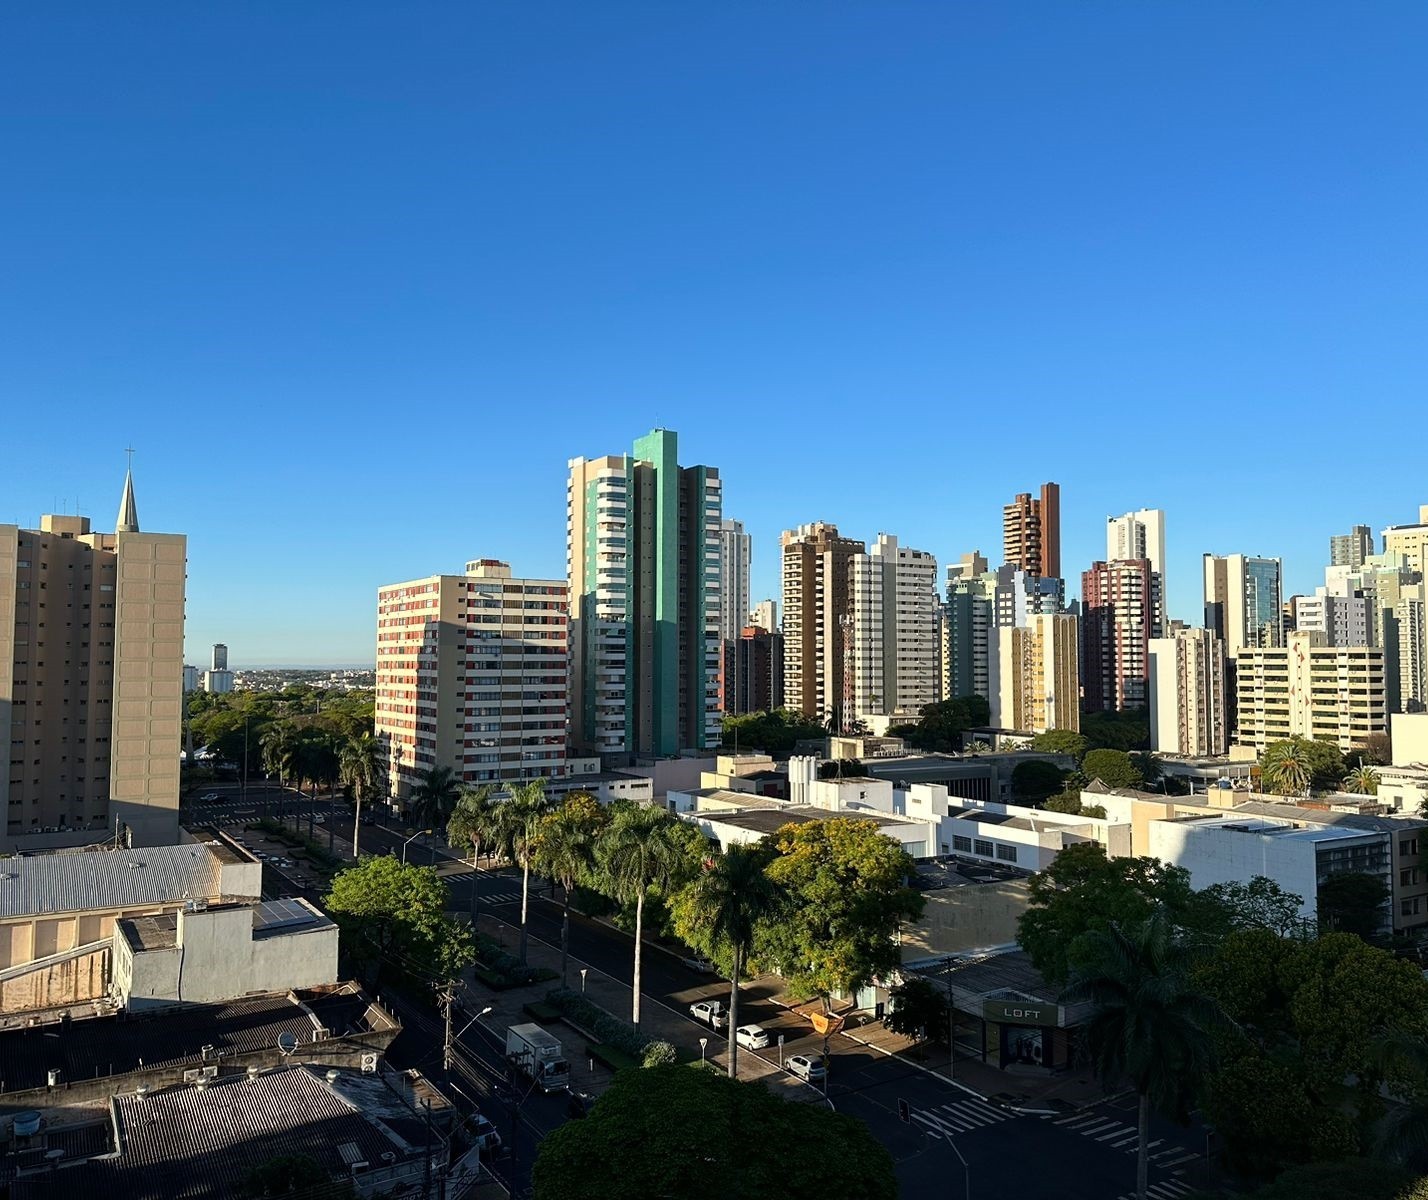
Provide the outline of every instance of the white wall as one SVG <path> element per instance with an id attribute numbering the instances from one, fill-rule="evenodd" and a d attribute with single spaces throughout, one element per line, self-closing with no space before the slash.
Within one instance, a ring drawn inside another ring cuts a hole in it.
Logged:
<path id="1" fill-rule="evenodd" d="M 1428 764 L 1428 713 L 1400 714 L 1392 714 L 1391 722 L 1392 761 L 1395 766 L 1404 766 L 1416 764 Z"/>
<path id="2" fill-rule="evenodd" d="M 1149 822 L 1148 855 L 1187 869 L 1196 891 L 1218 883 L 1244 882 L 1257 875 L 1268 876 L 1286 890 L 1302 897 L 1300 917 L 1315 917 L 1317 894 L 1316 844 L 1313 840 L 1233 830 L 1190 820 L 1158 820 Z"/>

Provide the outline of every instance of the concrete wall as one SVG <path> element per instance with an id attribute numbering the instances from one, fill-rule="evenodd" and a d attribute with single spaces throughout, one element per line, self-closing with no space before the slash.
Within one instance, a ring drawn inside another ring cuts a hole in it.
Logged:
<path id="1" fill-rule="evenodd" d="M 1392 760 L 1395 766 L 1406 766 L 1416 764 L 1428 764 L 1428 713 L 1400 714 L 1392 715 L 1391 722 Z"/>
<path id="2" fill-rule="evenodd" d="M 1150 823 L 1149 855 L 1190 870 L 1192 887 L 1199 890 L 1218 883 L 1243 882 L 1257 875 L 1268 876 L 1286 890 L 1303 898 L 1299 916 L 1312 919 L 1316 914 L 1317 894 L 1317 866 L 1314 841 L 1287 838 L 1282 834 L 1257 834 L 1181 821 L 1158 821 Z"/>
<path id="3" fill-rule="evenodd" d="M 103 943 L 90 952 L 78 954 L 47 965 L 40 965 L 0 981 L 0 1012 L 12 1013 L 65 1006 L 101 998 L 105 995 L 109 978 L 109 945 Z"/>
<path id="4" fill-rule="evenodd" d="M 1028 905 L 1027 881 L 1018 879 L 979 885 L 968 885 L 922 892 L 927 904 L 917 925 L 903 929 L 901 936 L 901 959 L 906 962 L 937 955 L 1007 944 L 1016 941 L 1016 922 Z"/>

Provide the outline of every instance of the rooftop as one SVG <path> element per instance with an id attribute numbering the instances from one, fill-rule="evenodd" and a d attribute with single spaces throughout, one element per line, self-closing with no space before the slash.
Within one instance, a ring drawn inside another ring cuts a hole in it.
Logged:
<path id="1" fill-rule="evenodd" d="M 1235 806 L 1231 814 L 1246 814 L 1310 824 L 1343 827 L 1353 830 L 1384 832 L 1398 832 L 1428 826 L 1428 820 L 1409 814 L 1387 816 L 1308 808 L 1293 805 L 1262 802 L 1247 802 Z"/>
<path id="2" fill-rule="evenodd" d="M 130 849 L 88 849 L 84 851 L 26 854 L 0 861 L 0 919 L 103 909 L 136 908 L 191 899 L 215 897 L 219 884 L 219 860 L 208 844 L 187 844 Z"/>
<path id="3" fill-rule="evenodd" d="M 829 819 L 848 819 L 867 820 L 879 825 L 888 826 L 907 824 L 904 820 L 884 814 L 860 810 L 829 810 L 807 806 L 798 806 L 793 808 L 751 808 L 735 812 L 698 813 L 699 818 L 715 823 L 745 829 L 765 835 L 774 833 L 787 825 Z"/>
<path id="4" fill-rule="evenodd" d="M 1211 828 L 1284 840 L 1315 841 L 1328 841 L 1359 837 L 1372 829 L 1341 827 L 1321 821 L 1311 825 L 1299 825 L 1276 813 L 1273 819 L 1251 813 L 1242 813 L 1238 809 L 1215 815 L 1185 815 L 1172 818 L 1166 823 L 1202 828 Z M 1333 815 L 1315 811 L 1315 817 Z"/>

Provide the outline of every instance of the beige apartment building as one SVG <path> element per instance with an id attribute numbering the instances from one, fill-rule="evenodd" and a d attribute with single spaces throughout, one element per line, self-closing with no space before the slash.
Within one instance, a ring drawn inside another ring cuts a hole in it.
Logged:
<path id="1" fill-rule="evenodd" d="M 867 551 L 863 542 L 840 536 L 836 526 L 818 521 L 781 534 L 785 706 L 821 722 L 851 706 L 853 692 L 852 653 L 852 560 Z"/>
<path id="2" fill-rule="evenodd" d="M 1289 634 L 1283 647 L 1243 648 L 1237 656 L 1236 685 L 1238 725 L 1235 741 L 1239 747 L 1261 752 L 1269 742 L 1294 736 L 1331 741 L 1345 752 L 1364 743 L 1371 734 L 1388 732 L 1384 653 L 1379 647 L 1330 647 L 1322 632 L 1296 632 Z"/>
<path id="3" fill-rule="evenodd" d="M 940 686 L 937 579 L 937 562 L 930 553 L 898 545 L 898 538 L 881 532 L 868 553 L 855 555 L 851 561 L 852 666 L 854 685 L 853 715 L 864 720 L 877 715 L 901 713 L 915 720 L 923 707 L 939 700 Z"/>
<path id="4" fill-rule="evenodd" d="M 997 684 L 993 700 L 992 722 L 996 727 L 1040 734 L 1051 729 L 1079 730 L 1080 690 L 1077 617 L 1072 614 L 1034 614 L 1024 627 L 1003 627 L 998 631 Z"/>
<path id="5" fill-rule="evenodd" d="M 1401 555 L 1410 570 L 1428 573 L 1428 504 L 1420 506 L 1418 523 L 1387 527 L 1383 532 L 1385 556 Z"/>
<path id="6" fill-rule="evenodd" d="M 564 774 L 567 736 L 567 584 L 561 580 L 513 578 L 508 564 L 492 559 L 470 561 L 465 575 L 440 575 L 387 585 L 378 589 L 375 733 L 387 744 L 389 789 L 402 799 L 434 768 L 446 767 L 467 783 L 512 782 Z"/>
<path id="7" fill-rule="evenodd" d="M 36 531 L 0 524 L 0 725 L 9 730 L 9 767 L 0 776 L 0 797 L 7 819 L 0 847 L 10 850 L 83 843 L 116 832 L 134 845 L 166 844 L 177 840 L 182 707 L 186 537 L 140 532 L 131 477 L 127 476 L 114 534 L 94 533 L 86 516 L 46 514 Z"/>
<path id="8" fill-rule="evenodd" d="M 1224 755 L 1228 746 L 1228 714 L 1224 643 L 1209 630 L 1200 628 L 1178 628 L 1167 637 L 1149 640 L 1150 681 L 1149 696 L 1151 750 L 1158 753 L 1196 757 Z"/>

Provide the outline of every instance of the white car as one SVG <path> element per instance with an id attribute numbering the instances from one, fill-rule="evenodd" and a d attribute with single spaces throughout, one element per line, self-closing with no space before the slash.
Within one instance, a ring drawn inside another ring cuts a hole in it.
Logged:
<path id="1" fill-rule="evenodd" d="M 708 1024 L 717 1029 L 723 1028 L 727 1022 L 727 1014 L 723 1001 L 714 1000 L 695 1002 L 688 1007 L 691 1015 L 695 1019 Z"/>
<path id="2" fill-rule="evenodd" d="M 217 802 L 220 796 L 215 792 L 204 793 L 200 798 L 200 801 L 206 803 Z"/>
<path id="3" fill-rule="evenodd" d="M 750 1024 L 736 1028 L 735 1037 L 737 1044 L 751 1050 L 756 1050 L 768 1047 L 771 1041 L 769 1033 L 761 1026 L 757 1024 Z"/>
<path id="4" fill-rule="evenodd" d="M 821 1082 L 825 1076 L 825 1069 L 820 1059 L 805 1055 L 792 1055 L 786 1061 L 786 1067 L 791 1074 L 809 1083 Z"/>
<path id="5" fill-rule="evenodd" d="M 702 974 L 714 974 L 716 969 L 712 961 L 702 956 L 693 956 L 680 959 L 682 964 L 691 971 Z"/>

